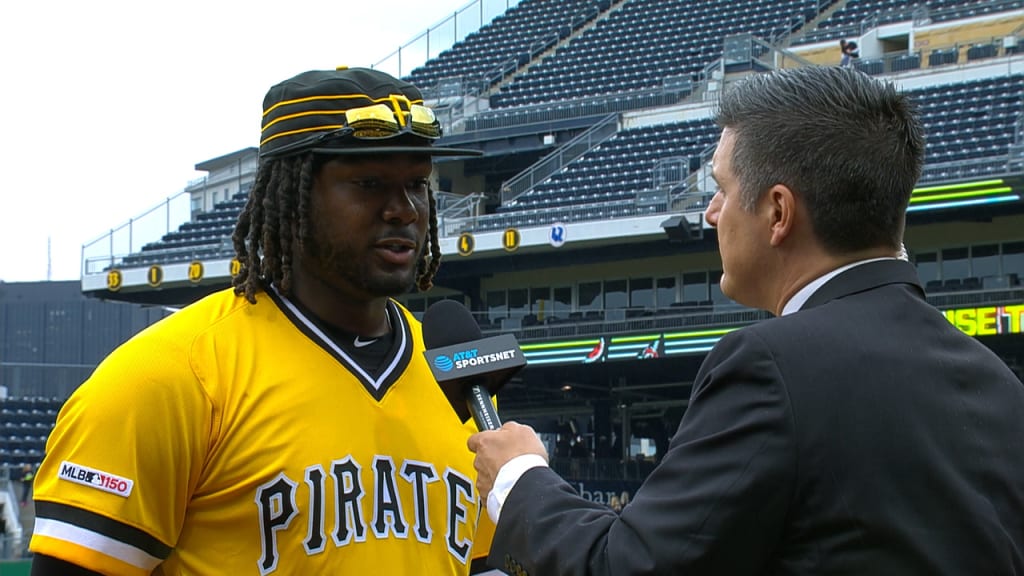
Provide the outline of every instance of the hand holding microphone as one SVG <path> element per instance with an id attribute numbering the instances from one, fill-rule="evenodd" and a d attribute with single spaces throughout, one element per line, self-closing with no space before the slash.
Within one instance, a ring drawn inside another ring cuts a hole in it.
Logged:
<path id="1" fill-rule="evenodd" d="M 510 334 L 484 338 L 476 321 L 467 308 L 453 300 L 442 300 L 430 306 L 424 314 L 422 322 L 426 359 L 436 379 L 459 418 L 463 421 L 472 416 L 479 430 L 496 430 L 502 426 L 490 397 L 527 363 L 514 336 Z"/>

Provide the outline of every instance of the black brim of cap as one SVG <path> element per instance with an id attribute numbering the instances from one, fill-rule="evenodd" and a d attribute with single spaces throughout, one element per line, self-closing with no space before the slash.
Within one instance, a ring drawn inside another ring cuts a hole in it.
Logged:
<path id="1" fill-rule="evenodd" d="M 357 155 L 380 154 L 397 154 L 401 153 L 418 154 L 433 156 L 482 156 L 483 152 L 475 149 L 423 146 L 364 146 L 332 147 L 312 148 L 311 151 L 318 154 L 331 155 Z"/>

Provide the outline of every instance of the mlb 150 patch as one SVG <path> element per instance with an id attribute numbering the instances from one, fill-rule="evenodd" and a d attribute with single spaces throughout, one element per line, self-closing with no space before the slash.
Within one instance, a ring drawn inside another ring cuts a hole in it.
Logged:
<path id="1" fill-rule="evenodd" d="M 80 465 L 67 461 L 63 461 L 58 472 L 58 478 L 126 497 L 130 494 L 134 484 L 133 480 L 125 478 L 99 470 Z"/>

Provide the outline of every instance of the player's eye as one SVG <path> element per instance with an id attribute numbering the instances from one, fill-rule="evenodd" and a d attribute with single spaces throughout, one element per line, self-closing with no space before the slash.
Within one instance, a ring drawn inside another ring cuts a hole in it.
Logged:
<path id="1" fill-rule="evenodd" d="M 375 189 L 380 187 L 380 182 L 378 179 L 368 178 L 363 179 L 355 180 L 352 183 L 361 188 L 368 189 Z"/>

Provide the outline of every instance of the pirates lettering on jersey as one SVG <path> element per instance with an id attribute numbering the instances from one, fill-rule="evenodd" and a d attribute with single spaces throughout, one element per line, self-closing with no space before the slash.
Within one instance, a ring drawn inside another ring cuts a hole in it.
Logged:
<path id="1" fill-rule="evenodd" d="M 446 541 L 449 551 L 464 564 L 467 560 L 472 547 L 472 540 L 459 538 L 459 526 L 466 523 L 468 511 L 463 502 L 475 503 L 474 487 L 471 479 L 455 470 L 448 468 L 444 477 L 447 488 L 449 506 L 447 507 L 448 515 Z"/>
<path id="2" fill-rule="evenodd" d="M 365 522 L 363 518 L 361 501 L 365 495 L 360 482 L 360 474 L 361 468 L 350 456 L 340 461 L 332 462 L 331 475 L 334 480 L 335 491 L 334 506 L 336 522 L 333 538 L 336 547 L 349 544 L 353 539 L 357 542 L 364 542 L 366 538 Z"/>
<path id="3" fill-rule="evenodd" d="M 395 536 L 404 539 L 408 536 L 407 525 L 403 517 L 401 502 L 395 482 L 394 463 L 390 457 L 382 456 L 375 456 L 374 461 L 374 472 L 376 488 L 374 502 L 374 516 L 373 529 L 376 537 L 380 539 L 386 538 L 391 531 Z"/>
<path id="4" fill-rule="evenodd" d="M 415 519 L 414 532 L 418 540 L 425 543 L 431 542 L 433 532 L 429 523 L 425 521 L 427 517 L 427 484 L 440 481 L 433 464 L 411 460 L 406 460 L 403 466 L 401 474 L 413 487 Z"/>
<path id="5" fill-rule="evenodd" d="M 324 471 L 321 465 L 307 467 L 305 474 L 305 479 L 308 486 L 310 495 L 308 519 L 308 531 L 304 546 L 308 555 L 313 555 L 321 552 L 325 549 L 324 522 L 325 505 L 324 500 Z"/>
<path id="6" fill-rule="evenodd" d="M 377 455 L 372 459 L 372 490 L 364 489 L 361 473 L 363 468 L 352 456 L 330 462 L 329 482 L 323 466 L 319 464 L 306 467 L 303 477 L 309 496 L 303 508 L 298 505 L 297 491 L 300 484 L 283 473 L 257 488 L 255 499 L 258 509 L 262 543 L 258 565 L 262 576 L 273 572 L 278 568 L 280 556 L 278 544 L 282 531 L 288 531 L 295 518 L 306 515 L 304 544 L 307 556 L 323 553 L 326 548 L 327 518 L 333 515 L 334 523 L 331 534 L 335 549 L 367 541 L 367 532 L 372 532 L 375 539 L 408 538 L 410 529 L 420 543 L 431 543 L 437 526 L 431 525 L 429 485 L 443 480 L 445 485 L 445 538 L 449 553 L 463 564 L 467 563 L 472 546 L 471 531 L 467 525 L 470 518 L 480 519 L 473 481 L 468 475 L 448 467 L 441 478 L 432 463 L 406 459 L 399 466 L 391 456 Z M 372 516 L 368 521 L 364 514 L 363 499 L 372 497 Z M 400 482 L 412 488 L 412 500 L 403 499 Z M 328 498 L 328 489 L 333 490 L 333 498 Z"/>
<path id="7" fill-rule="evenodd" d="M 277 532 L 286 529 L 297 514 L 295 498 L 295 490 L 296 484 L 281 473 L 272 481 L 258 488 L 255 500 L 260 512 L 259 518 L 262 537 L 262 554 L 259 566 L 260 574 L 266 574 L 276 570 L 278 564 L 277 543 Z"/>

